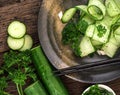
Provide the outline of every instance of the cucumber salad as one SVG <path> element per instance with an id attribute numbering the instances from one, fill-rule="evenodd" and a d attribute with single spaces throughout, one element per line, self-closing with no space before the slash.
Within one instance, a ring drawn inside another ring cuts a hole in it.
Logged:
<path id="1" fill-rule="evenodd" d="M 70 45 L 70 46 L 75 54 L 78 56 L 83 57 L 87 56 L 96 52 L 97 53 L 100 55 L 106 55 L 111 58 L 115 56 L 116 53 L 120 46 L 120 5 L 120 0 L 88 0 L 88 1 L 87 5 L 78 5 L 68 9 L 65 11 L 61 19 L 62 23 L 66 24 L 62 32 L 62 43 L 65 45 Z"/>

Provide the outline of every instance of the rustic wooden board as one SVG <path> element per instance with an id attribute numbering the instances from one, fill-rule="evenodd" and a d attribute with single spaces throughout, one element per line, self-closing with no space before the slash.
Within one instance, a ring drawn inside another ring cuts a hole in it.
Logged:
<path id="1" fill-rule="evenodd" d="M 39 9 L 41 5 L 42 0 L 0 0 L 0 65 L 3 64 L 3 59 L 2 57 L 4 52 L 8 51 L 9 49 L 6 43 L 7 33 L 7 27 L 9 23 L 13 20 L 19 20 L 25 23 L 27 27 L 27 33 L 31 35 L 34 41 L 34 46 L 39 44 L 39 41 L 37 33 L 37 22 Z M 71 95 L 81 95 L 82 91 L 90 85 L 92 84 L 89 84 L 77 82 L 64 76 L 60 77 L 68 90 L 70 94 Z M 109 86 L 115 91 L 117 95 L 120 95 L 120 79 L 118 79 L 111 82 L 105 83 L 105 84 Z M 18 95 L 16 91 L 16 89 L 15 84 L 14 86 L 12 82 L 9 83 L 9 88 L 7 89 L 10 93 L 14 95 Z M 26 82 L 29 83 L 29 82 L 30 81 Z"/>

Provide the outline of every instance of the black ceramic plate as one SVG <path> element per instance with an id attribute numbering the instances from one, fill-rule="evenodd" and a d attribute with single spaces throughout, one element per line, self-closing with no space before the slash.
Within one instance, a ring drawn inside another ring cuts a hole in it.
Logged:
<path id="1" fill-rule="evenodd" d="M 87 0 L 43 0 L 43 2 L 40 9 L 38 20 L 38 31 L 40 43 L 44 52 L 48 58 L 49 60 L 53 65 L 55 67 L 58 69 L 66 68 L 67 67 L 74 66 L 78 64 L 92 64 L 92 62 L 95 62 L 108 59 L 110 59 L 105 56 L 98 56 L 97 54 L 92 57 L 88 57 L 82 58 L 75 56 L 69 46 L 66 46 L 61 43 L 61 32 L 64 26 L 65 26 L 60 20 L 58 15 L 62 10 L 62 12 L 67 9 L 76 5 L 82 4 L 86 4 L 87 2 Z M 80 72 L 76 74 L 65 75 L 73 79 L 81 82 L 92 83 L 98 83 L 107 82 L 115 79 L 119 77 L 120 75 L 120 65 L 111 65 L 113 66 L 102 67 L 86 70 Z"/>

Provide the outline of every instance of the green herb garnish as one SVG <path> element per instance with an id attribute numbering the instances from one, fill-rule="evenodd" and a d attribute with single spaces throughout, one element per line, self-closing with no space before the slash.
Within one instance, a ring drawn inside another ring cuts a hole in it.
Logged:
<path id="1" fill-rule="evenodd" d="M 75 54 L 79 56 L 81 52 L 79 46 L 80 41 L 81 33 L 78 29 L 77 31 L 77 27 L 75 23 L 75 22 L 72 21 L 68 23 L 64 28 L 62 32 L 62 40 L 63 44 L 67 45 L 68 44 L 69 44 L 75 53 Z"/>
<path id="2" fill-rule="evenodd" d="M 88 23 L 84 20 L 80 20 L 79 22 L 78 20 L 77 27 L 77 28 L 81 33 L 85 34 L 86 30 L 88 26 Z"/>
<path id="3" fill-rule="evenodd" d="M 100 37 L 104 37 L 103 36 L 106 32 L 107 31 L 105 27 L 106 26 L 100 25 L 98 25 L 97 27 L 98 33 L 99 38 Z"/>

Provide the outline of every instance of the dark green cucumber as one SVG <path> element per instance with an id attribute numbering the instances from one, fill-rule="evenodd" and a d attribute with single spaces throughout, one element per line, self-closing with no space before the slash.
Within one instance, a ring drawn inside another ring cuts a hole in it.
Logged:
<path id="1" fill-rule="evenodd" d="M 41 81 L 36 81 L 36 82 L 26 88 L 24 91 L 26 95 L 48 95 L 43 86 L 40 82 Z"/>
<path id="2" fill-rule="evenodd" d="M 35 66 L 38 73 L 47 89 L 50 95 L 68 95 L 68 93 L 64 86 L 58 77 L 54 76 L 54 75 L 51 68 L 49 63 L 42 50 L 40 47 L 41 46 L 38 46 L 36 47 L 31 50 L 32 52 L 32 56 L 33 62 Z"/>

